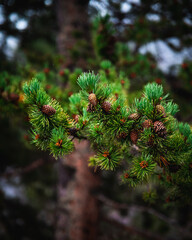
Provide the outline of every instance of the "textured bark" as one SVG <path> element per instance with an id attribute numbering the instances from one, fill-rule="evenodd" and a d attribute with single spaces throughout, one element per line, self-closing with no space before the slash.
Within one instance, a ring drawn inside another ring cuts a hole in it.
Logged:
<path id="1" fill-rule="evenodd" d="M 96 191 L 99 185 L 99 177 L 95 174 L 92 171 L 88 166 L 87 160 L 93 153 L 90 152 L 89 143 L 86 141 L 82 141 L 81 143 L 75 142 L 75 146 L 76 150 L 72 154 L 68 155 L 65 159 L 60 159 L 58 166 L 59 177 L 58 190 L 58 200 L 57 223 L 55 240 L 93 240 L 97 239 L 97 227 L 99 210 L 98 205 L 98 201 L 93 195 L 94 191 Z"/>
<path id="2" fill-rule="evenodd" d="M 80 143 L 75 143 L 76 150 L 70 155 L 65 157 L 65 159 L 60 159 L 58 166 L 58 184 L 57 188 L 58 194 L 58 206 L 55 239 L 58 240 L 93 240 L 97 239 L 97 227 L 99 210 L 98 205 L 98 200 L 91 194 L 96 190 L 99 185 L 99 177 L 88 168 L 88 163 L 87 161 L 92 153 L 91 153 L 88 141 L 83 141 Z M 65 62 L 63 67 L 67 67 L 71 69 L 77 66 L 86 69 L 86 63 L 84 57 L 86 60 L 86 53 L 81 48 L 81 42 L 84 41 L 88 45 L 90 44 L 88 14 L 88 6 L 89 0 L 56 0 L 56 11 L 58 26 L 57 45 L 59 53 L 65 57 Z M 71 50 L 75 48 L 82 53 L 74 59 L 71 54 Z M 86 47 L 86 50 L 90 56 L 91 51 Z"/>
<path id="3" fill-rule="evenodd" d="M 57 13 L 57 17 L 59 32 L 58 30 L 57 40 L 57 44 L 59 52 L 62 55 L 66 58 L 65 66 L 73 68 L 74 66 L 75 65 L 84 68 L 86 67 L 86 63 L 83 58 L 83 56 L 77 58 L 75 62 L 71 55 L 71 50 L 75 47 L 79 40 L 81 40 L 79 41 L 85 40 L 88 45 L 90 37 L 89 36 L 89 31 L 88 10 L 88 6 L 89 0 L 57 0 L 57 7 L 56 5 Z"/>

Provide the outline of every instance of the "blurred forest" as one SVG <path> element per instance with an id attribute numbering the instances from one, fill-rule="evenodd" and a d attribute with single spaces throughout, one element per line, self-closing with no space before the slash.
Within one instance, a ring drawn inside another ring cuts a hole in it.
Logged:
<path id="1" fill-rule="evenodd" d="M 22 84 L 36 76 L 50 96 L 58 100 L 76 122 L 78 117 L 75 109 L 71 108 L 69 97 L 80 90 L 76 82 L 79 75 L 84 71 L 93 70 L 112 82 L 115 78 L 126 91 L 128 104 L 133 103 L 135 97 L 141 98 L 144 85 L 149 82 L 155 82 L 163 85 L 164 89 L 179 106 L 180 110 L 176 116 L 178 120 L 192 124 L 192 0 L 169 0 L 165 1 L 147 0 L 31 0 L 0 0 L 0 127 L 1 131 L 0 148 L 0 240 L 37 240 L 41 239 L 70 240 L 114 240 L 125 239 L 138 240 L 147 239 L 168 240 L 192 239 L 192 210 L 191 202 L 187 199 L 174 199 L 169 191 L 158 185 L 149 184 L 133 188 L 121 183 L 120 176 L 122 168 L 115 172 L 89 168 L 87 161 L 93 154 L 89 143 L 85 140 L 75 142 L 76 150 L 72 153 L 57 161 L 47 152 L 43 152 L 37 149 L 31 142 L 30 126 L 27 114 L 27 107 L 23 100 Z M 192 193 L 190 187 L 186 192 L 186 196 Z"/>

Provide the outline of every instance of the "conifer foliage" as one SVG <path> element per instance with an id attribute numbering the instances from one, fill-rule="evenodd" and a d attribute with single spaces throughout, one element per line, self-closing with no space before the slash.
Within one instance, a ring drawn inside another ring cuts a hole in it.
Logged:
<path id="1" fill-rule="evenodd" d="M 32 131 L 33 143 L 38 147 L 43 150 L 49 150 L 53 155 L 56 159 L 60 155 L 62 155 L 71 152 L 73 148 L 73 143 L 68 137 L 68 132 L 72 124 L 70 123 L 68 115 L 64 112 L 62 108 L 56 100 L 51 99 L 47 94 L 41 87 L 37 79 L 33 79 L 30 84 L 25 84 L 24 88 L 25 98 L 26 103 L 29 104 L 29 118 L 32 125 Z"/>
<path id="2" fill-rule="evenodd" d="M 76 138 L 89 140 L 97 155 L 90 158 L 89 165 L 107 170 L 114 170 L 118 168 L 125 168 L 122 177 L 123 182 L 128 183 L 131 187 L 151 181 L 159 181 L 168 187 L 174 189 L 172 198 L 177 199 L 185 196 L 183 192 L 184 187 L 190 186 L 192 179 L 192 132 L 190 126 L 186 123 L 179 123 L 174 116 L 178 111 L 178 106 L 170 100 L 168 100 L 168 95 L 164 95 L 162 86 L 155 83 L 150 83 L 145 86 L 141 99 L 135 99 L 133 106 L 128 106 L 125 97 L 123 89 L 117 98 L 114 93 L 114 84 L 106 84 L 106 79 L 102 80 L 99 75 L 90 72 L 81 74 L 78 78 L 77 82 L 81 89 L 79 93 L 73 94 L 70 98 L 70 109 L 76 109 L 76 120 L 71 120 L 56 101 L 51 99 L 41 87 L 36 78 L 24 86 L 25 100 L 29 105 L 29 116 L 32 126 L 33 142 L 43 150 L 49 150 L 52 155 L 56 158 L 72 151 L 73 147 L 72 139 Z M 135 156 L 131 156 L 131 149 L 137 145 L 138 152 Z"/>

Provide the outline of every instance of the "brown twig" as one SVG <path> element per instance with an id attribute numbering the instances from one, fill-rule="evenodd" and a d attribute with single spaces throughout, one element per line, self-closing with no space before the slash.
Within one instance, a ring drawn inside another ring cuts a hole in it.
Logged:
<path id="1" fill-rule="evenodd" d="M 165 240 L 165 238 L 161 238 L 158 236 L 150 232 L 146 231 L 142 231 L 135 228 L 131 226 L 126 226 L 128 225 L 123 224 L 116 220 L 107 218 L 105 217 L 103 217 L 103 220 L 110 223 L 111 224 L 112 224 L 119 228 L 123 229 L 123 231 L 126 231 L 134 235 L 136 235 L 140 236 L 145 239 L 160 240 Z"/>
<path id="2" fill-rule="evenodd" d="M 133 205 L 129 205 L 120 203 L 118 203 L 110 199 L 109 199 L 102 195 L 98 195 L 100 196 L 97 196 L 97 199 L 107 205 L 113 208 L 118 209 L 125 209 L 129 210 L 131 209 L 136 211 L 140 210 L 138 211 L 146 212 L 154 216 L 155 216 L 165 222 L 177 228 L 181 233 L 187 235 L 185 236 L 191 235 L 191 234 L 188 229 L 180 227 L 178 223 L 177 223 L 175 219 L 170 218 L 163 214 L 159 212 L 152 208 L 144 206 Z"/>
<path id="3" fill-rule="evenodd" d="M 25 174 L 34 170 L 48 163 L 50 163 L 56 161 L 52 158 L 48 158 L 50 159 L 38 159 L 30 164 L 26 166 L 23 168 L 12 169 L 12 170 L 6 172 L 1 175 L 0 174 L 0 178 L 7 178 L 16 177 L 16 176 Z"/>

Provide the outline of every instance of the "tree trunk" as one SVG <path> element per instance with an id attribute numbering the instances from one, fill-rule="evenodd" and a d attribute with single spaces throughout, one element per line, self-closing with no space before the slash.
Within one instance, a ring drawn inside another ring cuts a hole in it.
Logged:
<path id="1" fill-rule="evenodd" d="M 55 239 L 58 240 L 95 240 L 97 235 L 98 216 L 99 212 L 98 203 L 92 194 L 96 190 L 99 185 L 99 177 L 88 168 L 88 159 L 93 152 L 90 151 L 89 143 L 85 140 L 80 143 L 75 142 L 76 151 L 64 158 L 66 159 L 60 159 L 58 166 L 58 206 Z M 86 59 L 81 47 L 82 40 L 85 44 L 90 44 L 88 16 L 88 6 L 89 0 L 81 0 L 83 1 L 75 0 L 56 0 L 56 11 L 58 23 L 58 30 L 57 44 L 59 53 L 64 56 L 66 61 L 64 66 L 72 69 L 76 66 L 86 69 L 86 61 L 81 59 Z M 73 54 L 74 50 L 80 53 L 75 55 L 75 60 Z M 90 50 L 86 49 L 89 55 L 90 55 Z"/>
<path id="2" fill-rule="evenodd" d="M 76 0 L 57 0 L 56 9 L 57 13 L 58 29 L 59 29 L 57 37 L 57 43 L 58 49 L 60 54 L 64 56 L 66 61 L 65 66 L 72 68 L 76 66 L 84 68 L 86 67 L 85 57 L 84 55 L 87 50 L 87 57 L 90 53 L 88 45 L 90 44 L 89 24 L 88 17 L 88 6 L 89 0 L 80 0 L 82 1 Z"/>
<path id="3" fill-rule="evenodd" d="M 96 191 L 99 185 L 99 177 L 91 171 L 88 167 L 88 163 L 87 161 L 94 152 L 90 152 L 89 142 L 84 140 L 81 143 L 75 142 L 75 146 L 76 150 L 72 154 L 68 155 L 65 159 L 60 159 L 58 166 L 58 174 L 59 172 L 58 181 L 58 201 L 57 216 L 56 237 L 55 235 L 56 240 L 97 240 L 97 231 L 98 213 L 99 215 L 98 206 L 98 201 L 93 195 L 94 191 Z"/>

